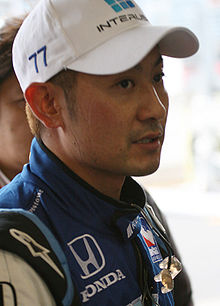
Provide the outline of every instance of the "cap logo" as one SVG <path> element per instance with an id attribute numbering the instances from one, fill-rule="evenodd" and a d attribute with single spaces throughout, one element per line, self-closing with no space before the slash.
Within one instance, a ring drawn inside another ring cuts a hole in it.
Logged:
<path id="1" fill-rule="evenodd" d="M 34 64 L 36 73 L 39 73 L 38 64 L 38 55 L 42 53 L 42 59 L 45 67 L 47 67 L 47 63 L 46 52 L 47 48 L 46 50 L 46 46 L 43 46 L 43 47 L 36 51 L 36 52 L 29 56 L 28 60 L 30 61 L 30 60 L 34 59 Z"/>
<path id="2" fill-rule="evenodd" d="M 116 13 L 117 11 L 117 13 L 122 11 L 123 10 L 130 8 L 134 8 L 135 6 L 135 5 L 132 1 L 116 0 L 104 0 Z"/>

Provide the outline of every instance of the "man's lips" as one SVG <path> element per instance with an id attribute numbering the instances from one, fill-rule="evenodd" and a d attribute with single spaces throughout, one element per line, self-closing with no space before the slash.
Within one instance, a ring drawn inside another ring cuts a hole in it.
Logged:
<path id="1" fill-rule="evenodd" d="M 144 144 L 153 143 L 155 141 L 159 140 L 163 135 L 163 133 L 159 132 L 158 133 L 154 133 L 146 135 L 135 141 L 134 142 L 134 143 L 139 144 Z"/>

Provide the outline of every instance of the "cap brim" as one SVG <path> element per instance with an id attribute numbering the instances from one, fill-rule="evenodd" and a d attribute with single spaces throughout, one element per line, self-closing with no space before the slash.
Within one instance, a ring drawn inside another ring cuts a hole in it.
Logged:
<path id="1" fill-rule="evenodd" d="M 199 47 L 199 43 L 197 38 L 189 29 L 182 27 L 164 27 L 147 25 L 147 26 L 136 27 L 121 33 L 117 36 L 108 41 L 75 60 L 75 61 L 68 65 L 67 68 L 81 72 L 91 74 L 104 75 L 120 73 L 129 69 L 137 65 L 157 44 L 162 55 L 179 58 L 183 58 L 191 56 L 196 53 Z"/>

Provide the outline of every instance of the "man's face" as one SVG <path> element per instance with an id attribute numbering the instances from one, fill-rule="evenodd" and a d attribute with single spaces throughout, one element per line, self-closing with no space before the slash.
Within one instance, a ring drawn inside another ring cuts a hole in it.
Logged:
<path id="1" fill-rule="evenodd" d="M 17 80 L 14 74 L 13 74 L 4 81 L 0 86 L 0 154 L 0 167 L 5 173 L 9 175 L 18 172 L 22 169 L 23 164 L 27 162 L 29 154 L 31 139 L 32 141 L 32 136 L 30 132 L 26 118 L 25 111 L 25 103 L 22 92 L 19 85 Z"/>
<path id="2" fill-rule="evenodd" d="M 167 117 L 168 103 L 168 97 L 164 87 L 162 77 L 163 63 L 157 46 L 149 53 L 147 57 L 134 68 L 125 72 L 119 74 L 107 76 L 97 76 L 78 73 L 75 96 L 74 114 L 66 120 L 66 124 L 68 132 L 67 140 L 65 145 L 69 153 L 69 160 L 75 160 L 77 167 L 77 172 L 80 176 L 84 170 L 105 175 L 112 175 L 125 176 L 130 175 L 135 176 L 151 174 L 158 168 L 160 160 L 161 149 L 164 138 L 164 131 Z M 66 163 L 73 169 L 71 162 Z"/>

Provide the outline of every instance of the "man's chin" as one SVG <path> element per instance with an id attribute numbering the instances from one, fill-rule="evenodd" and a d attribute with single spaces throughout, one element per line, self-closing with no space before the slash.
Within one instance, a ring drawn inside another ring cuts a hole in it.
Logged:
<path id="1" fill-rule="evenodd" d="M 159 167 L 159 163 L 156 165 L 152 165 L 144 169 L 145 168 L 139 169 L 138 168 L 135 172 L 134 170 L 134 174 L 132 174 L 132 176 L 137 177 L 150 175 L 157 171 L 157 170 Z"/>

